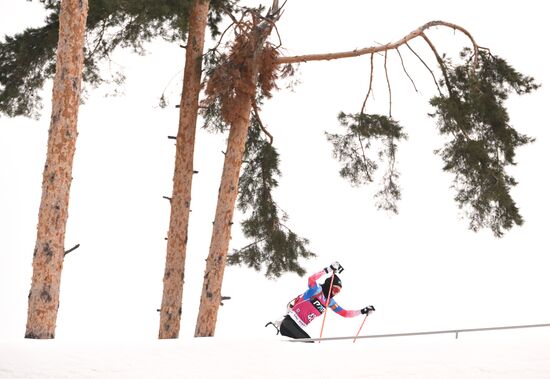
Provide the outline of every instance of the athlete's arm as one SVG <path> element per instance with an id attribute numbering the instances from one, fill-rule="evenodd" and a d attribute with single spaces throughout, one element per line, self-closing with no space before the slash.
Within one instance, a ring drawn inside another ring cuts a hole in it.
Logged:
<path id="1" fill-rule="evenodd" d="M 325 269 L 322 270 L 312 275 L 308 278 L 308 287 L 311 288 L 316 286 L 317 284 L 317 280 L 327 273 L 325 270 Z"/>
<path id="2" fill-rule="evenodd" d="M 330 308 L 335 312 L 340 315 L 344 317 L 355 317 L 359 315 L 361 315 L 361 310 L 346 310 L 339 305 L 332 298 L 330 299 L 329 308 Z"/>

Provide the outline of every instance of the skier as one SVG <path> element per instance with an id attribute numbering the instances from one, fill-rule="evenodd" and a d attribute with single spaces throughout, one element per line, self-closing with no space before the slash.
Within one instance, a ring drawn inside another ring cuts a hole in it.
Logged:
<path id="1" fill-rule="evenodd" d="M 296 339 L 311 338 L 303 329 L 314 319 L 325 311 L 328 299 L 328 306 L 335 312 L 344 317 L 354 317 L 363 314 L 367 315 L 376 309 L 371 305 L 359 310 L 346 310 L 341 307 L 334 301 L 333 297 L 339 293 L 342 287 L 342 283 L 336 272 L 340 273 L 344 270 L 338 262 L 334 262 L 329 266 L 318 272 L 308 278 L 308 289 L 290 303 L 288 313 L 283 319 L 279 327 L 280 332 L 282 335 Z M 318 278 L 330 273 L 332 274 L 320 285 L 317 282 Z"/>

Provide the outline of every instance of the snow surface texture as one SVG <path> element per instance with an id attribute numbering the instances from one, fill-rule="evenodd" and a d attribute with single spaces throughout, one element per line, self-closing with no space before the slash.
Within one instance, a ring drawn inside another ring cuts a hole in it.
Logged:
<path id="1" fill-rule="evenodd" d="M 312 344 L 286 342 L 275 336 L 254 339 L 218 338 L 207 338 L 136 342 L 117 342 L 101 341 L 89 342 L 21 340 L 0 341 L 0 378 L 257 378 L 424 378 L 466 378 L 533 379 L 550 378 L 550 327 L 527 331 L 507 331 L 461 334 L 457 340 L 451 335 L 382 338 L 351 341 L 328 341 Z"/>

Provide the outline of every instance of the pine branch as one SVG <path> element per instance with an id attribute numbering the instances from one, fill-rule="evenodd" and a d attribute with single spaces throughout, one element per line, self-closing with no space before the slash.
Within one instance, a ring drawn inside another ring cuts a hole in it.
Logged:
<path id="1" fill-rule="evenodd" d="M 373 75 L 374 67 L 373 60 L 374 54 L 371 54 L 370 61 L 370 71 L 369 88 L 366 96 L 363 103 L 360 114 L 361 113 L 364 113 L 367 101 L 372 90 Z"/>
<path id="2" fill-rule="evenodd" d="M 406 69 L 404 63 L 402 56 L 398 48 L 396 50 L 400 58 L 401 64 L 404 71 L 407 76 L 411 82 L 415 90 L 415 92 L 419 92 L 413 80 Z"/>
<path id="3" fill-rule="evenodd" d="M 265 134 L 268 136 L 270 146 L 273 142 L 273 137 L 267 130 L 264 126 L 259 116 L 259 112 L 256 101 L 252 101 L 252 105 L 254 116 L 255 116 L 259 126 L 264 133 Z"/>
<path id="4" fill-rule="evenodd" d="M 449 79 L 447 72 L 446 66 L 443 60 L 439 54 L 435 46 L 427 36 L 423 33 L 422 32 L 422 37 L 427 43 L 433 52 L 437 60 L 445 80 L 446 85 L 450 95 L 452 95 L 452 88 L 450 84 Z"/>
<path id="5" fill-rule="evenodd" d="M 107 23 L 108 19 L 107 18 L 102 21 L 102 25 L 97 38 L 97 42 L 94 47 L 91 51 L 89 55 L 88 53 L 87 59 L 91 59 L 92 55 L 93 57 L 99 48 L 100 44 L 104 41 L 103 37 L 107 28 Z"/>
<path id="6" fill-rule="evenodd" d="M 392 94 L 387 67 L 387 50 L 384 55 L 384 67 L 386 79 L 388 87 L 389 97 L 389 112 L 388 114 L 391 119 L 392 115 Z"/>
<path id="7" fill-rule="evenodd" d="M 435 76 L 432 69 L 428 66 L 425 62 L 416 52 L 416 51 L 411 48 L 409 44 L 406 44 L 406 45 L 411 51 L 421 62 L 426 68 L 430 73 L 433 79 L 440 96 L 443 96 L 443 94 Z"/>
<path id="8" fill-rule="evenodd" d="M 275 61 L 279 64 L 283 64 L 303 62 L 340 59 L 343 58 L 351 58 L 373 53 L 383 52 L 395 49 L 418 37 L 423 35 L 425 30 L 433 27 L 442 26 L 457 30 L 461 32 L 469 38 L 472 44 L 474 55 L 474 61 L 472 69 L 477 68 L 478 52 L 478 45 L 468 31 L 459 25 L 443 21 L 431 21 L 418 28 L 396 42 L 349 51 L 333 53 L 314 54 L 286 57 L 280 57 Z"/>

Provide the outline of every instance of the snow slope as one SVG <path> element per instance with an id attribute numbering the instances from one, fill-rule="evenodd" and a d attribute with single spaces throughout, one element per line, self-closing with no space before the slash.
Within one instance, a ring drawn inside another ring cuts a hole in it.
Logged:
<path id="1" fill-rule="evenodd" d="M 276 336 L 267 336 L 253 339 L 223 338 L 208 338 L 137 342 L 90 341 L 86 342 L 54 340 L 0 340 L 0 378 L 255 378 L 452 378 L 513 378 L 532 379 L 550 378 L 550 327 L 527 331 L 507 331 L 461 334 L 457 340 L 451 335 L 363 339 L 353 343 L 349 341 L 327 341 L 315 344 L 290 343 Z"/>

